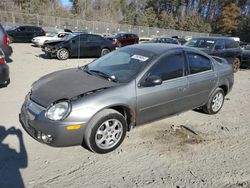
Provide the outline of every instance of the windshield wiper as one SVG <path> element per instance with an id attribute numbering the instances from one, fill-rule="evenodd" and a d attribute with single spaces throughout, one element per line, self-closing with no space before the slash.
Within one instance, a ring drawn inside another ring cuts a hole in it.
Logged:
<path id="1" fill-rule="evenodd" d="M 89 65 L 84 65 L 86 66 L 79 67 L 77 68 L 91 75 L 93 74 L 89 71 L 88 66 Z"/>
<path id="2" fill-rule="evenodd" d="M 101 72 L 103 71 L 95 70 L 87 70 L 91 73 L 95 73 L 102 77 L 103 77 L 109 80 L 110 81 L 117 82 L 117 81 L 114 75 L 111 75 L 107 73 Z"/>

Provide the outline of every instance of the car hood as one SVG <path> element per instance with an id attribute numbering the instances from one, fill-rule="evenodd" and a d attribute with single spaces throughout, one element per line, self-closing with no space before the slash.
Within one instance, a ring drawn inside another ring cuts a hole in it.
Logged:
<path id="1" fill-rule="evenodd" d="M 41 78 L 34 83 L 31 92 L 30 99 L 44 107 L 48 107 L 51 104 L 59 100 L 65 99 L 69 99 L 95 90 L 109 88 L 118 85 L 118 84 L 99 77 L 93 75 L 89 75 L 89 74 L 77 68 L 71 68 L 73 69 L 68 69 L 55 72 L 47 75 Z"/>
<path id="2" fill-rule="evenodd" d="M 46 45 L 53 46 L 62 42 L 63 42 L 65 41 L 61 39 L 59 40 L 50 40 L 45 42 L 44 45 Z"/>

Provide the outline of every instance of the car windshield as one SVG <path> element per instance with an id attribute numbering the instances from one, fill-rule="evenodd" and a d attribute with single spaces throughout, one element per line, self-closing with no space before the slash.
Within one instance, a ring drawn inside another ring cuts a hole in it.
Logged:
<path id="1" fill-rule="evenodd" d="M 53 37 L 57 35 L 59 33 L 50 33 L 46 36 L 49 37 Z"/>
<path id="2" fill-rule="evenodd" d="M 113 38 L 120 38 L 124 36 L 126 34 L 122 33 L 120 33 L 116 34 L 117 35 Z"/>
<path id="3" fill-rule="evenodd" d="M 121 49 L 110 53 L 106 55 L 83 67 L 83 71 L 84 70 L 89 73 L 92 74 L 107 78 L 112 81 L 123 83 L 129 82 L 130 81 L 142 71 L 152 60 L 156 56 L 152 53 L 147 51 L 136 49 L 127 48 L 125 49 Z"/>
<path id="4" fill-rule="evenodd" d="M 199 39 L 192 39 L 185 43 L 184 45 L 187 46 L 191 47 L 204 48 L 208 48 L 208 49 L 212 48 L 216 41 L 213 39 L 207 39 L 201 38 Z"/>
<path id="5" fill-rule="evenodd" d="M 80 34 L 68 34 L 70 35 L 66 35 L 65 37 L 61 38 L 66 41 L 67 40 L 69 40 L 78 35 Z"/>
<path id="6" fill-rule="evenodd" d="M 14 26 L 9 29 L 10 30 L 16 30 L 14 29 L 18 28 L 18 26 Z"/>

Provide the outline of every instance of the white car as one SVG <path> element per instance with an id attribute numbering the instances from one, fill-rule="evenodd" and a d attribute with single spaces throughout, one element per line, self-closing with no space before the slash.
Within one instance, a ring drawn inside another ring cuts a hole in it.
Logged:
<path id="1" fill-rule="evenodd" d="M 60 40 L 66 36 L 73 34 L 70 32 L 58 32 L 56 33 L 51 33 L 46 36 L 41 36 L 35 37 L 32 39 L 32 43 L 36 46 L 43 46 L 45 41 L 56 40 Z"/>

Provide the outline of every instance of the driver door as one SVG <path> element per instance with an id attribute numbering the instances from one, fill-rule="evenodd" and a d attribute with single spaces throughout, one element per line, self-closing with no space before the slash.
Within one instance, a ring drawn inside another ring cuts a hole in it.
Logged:
<path id="1" fill-rule="evenodd" d="M 144 77 L 145 78 L 152 76 L 159 76 L 162 80 L 162 84 L 150 87 L 146 87 L 138 86 L 136 91 L 137 93 L 137 113 L 138 115 L 137 124 L 141 124 L 145 123 L 174 114 L 183 110 L 184 104 L 184 97 L 185 97 L 188 85 L 187 78 L 185 75 L 185 59 L 182 51 L 178 50 L 166 55 L 159 60 L 156 64 L 151 67 Z"/>

